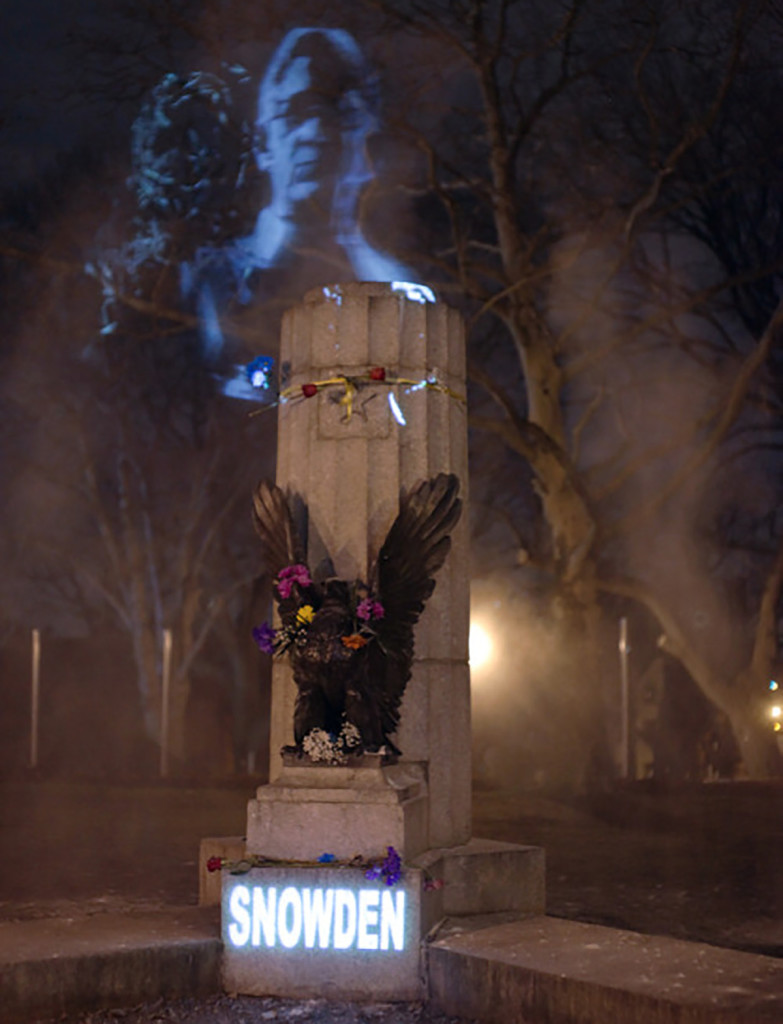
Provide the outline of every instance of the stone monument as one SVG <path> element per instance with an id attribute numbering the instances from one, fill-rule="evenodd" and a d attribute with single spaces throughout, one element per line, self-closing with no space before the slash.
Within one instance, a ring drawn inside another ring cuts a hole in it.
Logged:
<path id="1" fill-rule="evenodd" d="M 395 764 L 373 754 L 342 765 L 310 764 L 280 751 L 291 744 L 296 692 L 287 658 L 276 660 L 273 672 L 270 780 L 249 803 L 244 858 L 279 861 L 239 877 L 223 872 L 225 980 L 228 989 L 252 994 L 317 995 L 328 982 L 335 995 L 406 999 L 421 997 L 420 939 L 444 916 L 495 912 L 540 913 L 544 910 L 543 850 L 471 839 L 470 692 L 468 662 L 469 589 L 468 518 L 464 513 L 451 535 L 451 549 L 416 628 L 412 675 L 403 697 L 395 743 L 402 754 Z M 461 316 L 422 288 L 382 283 L 353 283 L 316 289 L 285 316 L 282 329 L 277 484 L 289 496 L 306 548 L 307 565 L 316 566 L 328 555 L 340 579 L 364 579 L 398 512 L 401 492 L 441 473 L 457 475 L 467 499 L 467 425 L 464 338 Z M 348 866 L 352 858 L 381 859 L 389 847 L 403 858 L 405 873 L 397 897 L 367 890 L 363 871 Z M 220 851 L 236 859 L 237 841 L 202 843 L 202 856 Z M 362 951 L 362 984 L 348 968 L 345 950 Z M 327 859 L 343 867 L 314 869 L 312 863 Z M 265 954 L 262 967 L 249 952 L 251 946 Z M 316 943 L 316 918 L 325 929 Z"/>

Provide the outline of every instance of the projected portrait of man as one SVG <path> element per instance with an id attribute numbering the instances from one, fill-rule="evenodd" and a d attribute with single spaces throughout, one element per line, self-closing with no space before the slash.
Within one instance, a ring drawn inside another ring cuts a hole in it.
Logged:
<path id="1" fill-rule="evenodd" d="M 328 282 L 349 278 L 386 281 L 403 278 L 407 269 L 366 242 L 357 221 L 359 194 L 372 177 L 366 154 L 367 137 L 377 129 L 378 83 L 353 38 L 346 31 L 331 29 L 297 29 L 288 33 L 273 56 L 260 85 L 255 150 L 258 167 L 270 177 L 270 204 L 260 213 L 253 236 L 246 241 L 249 260 L 257 266 L 271 266 L 306 257 L 343 272 L 341 276 L 330 275 Z"/>
<path id="2" fill-rule="evenodd" d="M 193 281 L 206 354 L 211 359 L 225 358 L 226 350 L 247 347 L 248 326 L 260 321 L 247 312 L 271 301 L 285 309 L 312 287 L 350 280 L 377 281 L 413 280 L 411 269 L 369 244 L 357 220 L 361 193 L 373 178 L 365 145 L 378 124 L 378 83 L 353 37 L 342 29 L 300 28 L 288 32 L 272 56 L 259 86 L 253 153 L 258 169 L 268 180 L 268 197 L 255 222 L 253 231 L 219 250 L 204 251 Z M 243 341 L 228 342 L 240 324 Z"/>

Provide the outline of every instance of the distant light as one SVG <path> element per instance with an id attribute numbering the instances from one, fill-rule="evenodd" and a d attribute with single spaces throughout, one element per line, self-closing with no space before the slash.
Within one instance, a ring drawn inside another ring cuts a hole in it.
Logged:
<path id="1" fill-rule="evenodd" d="M 781 718 L 782 711 L 781 706 L 777 705 L 771 708 L 771 717 L 775 719 Z"/>
<path id="2" fill-rule="evenodd" d="M 422 303 L 434 303 L 437 301 L 434 293 L 429 287 L 417 283 L 397 281 L 392 281 L 391 286 L 392 290 L 403 292 L 406 296 L 410 300 Z"/>
<path id="3" fill-rule="evenodd" d="M 407 426 L 406 420 L 399 406 L 393 393 L 390 391 L 388 394 L 388 402 L 395 420 L 402 426 Z"/>
<path id="4" fill-rule="evenodd" d="M 491 660 L 494 646 L 489 632 L 482 626 L 472 622 L 469 633 L 469 660 L 471 668 L 475 669 L 483 667 Z"/>
<path id="5" fill-rule="evenodd" d="M 775 680 L 771 680 L 769 684 L 769 690 L 771 691 L 775 691 L 779 688 L 778 684 Z"/>
<path id="6" fill-rule="evenodd" d="M 773 730 L 776 732 L 780 732 L 782 727 L 780 722 L 776 721 L 773 726 Z"/>

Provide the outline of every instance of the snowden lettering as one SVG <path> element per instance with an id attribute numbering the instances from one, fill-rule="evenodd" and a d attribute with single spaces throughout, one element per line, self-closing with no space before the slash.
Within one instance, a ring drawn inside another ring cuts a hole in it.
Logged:
<path id="1" fill-rule="evenodd" d="M 344 888 L 302 888 L 287 886 L 278 891 L 276 886 L 267 887 L 238 884 L 231 891 L 228 901 L 229 922 L 227 929 L 228 940 L 233 947 L 295 948 L 402 952 L 405 942 L 405 891 L 371 888 L 356 890 Z"/>

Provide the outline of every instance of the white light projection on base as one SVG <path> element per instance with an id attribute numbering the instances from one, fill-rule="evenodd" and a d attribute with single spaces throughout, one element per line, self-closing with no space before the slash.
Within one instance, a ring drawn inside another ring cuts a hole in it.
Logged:
<path id="1" fill-rule="evenodd" d="M 346 887 L 266 886 L 237 883 L 228 894 L 226 936 L 231 948 L 310 949 L 345 951 L 357 950 L 394 953 L 404 951 L 406 939 L 406 891 L 371 887 L 356 890 Z"/>

